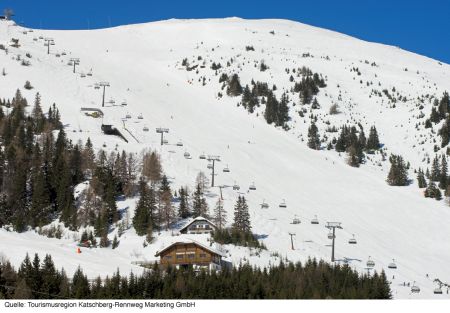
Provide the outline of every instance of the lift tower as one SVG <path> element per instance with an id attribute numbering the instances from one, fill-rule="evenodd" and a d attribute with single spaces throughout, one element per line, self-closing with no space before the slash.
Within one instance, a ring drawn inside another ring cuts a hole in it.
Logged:
<path id="1" fill-rule="evenodd" d="M 208 155 L 207 160 L 211 162 L 212 162 L 212 172 L 211 187 L 214 187 L 214 183 L 215 169 L 215 161 L 220 161 L 220 156 Z"/>
<path id="2" fill-rule="evenodd" d="M 156 128 L 156 133 L 160 133 L 161 135 L 161 147 L 164 143 L 164 133 L 169 133 L 169 129 L 167 128 Z"/>
<path id="3" fill-rule="evenodd" d="M 335 240 L 336 236 L 335 233 L 335 229 L 342 229 L 341 222 L 326 222 L 328 223 L 324 226 L 327 228 L 332 232 L 332 249 L 331 262 L 334 262 L 335 260 Z"/>

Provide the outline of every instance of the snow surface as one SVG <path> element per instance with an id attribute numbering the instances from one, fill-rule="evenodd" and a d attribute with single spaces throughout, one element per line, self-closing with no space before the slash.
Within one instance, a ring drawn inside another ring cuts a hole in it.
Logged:
<path id="1" fill-rule="evenodd" d="M 297 97 L 291 97 L 297 105 L 291 104 L 291 130 L 287 132 L 267 124 L 261 115 L 262 108 L 252 115 L 236 105 L 240 98 L 219 97 L 220 85 L 210 66 L 213 61 L 226 66 L 227 60 L 234 58 L 234 62 L 223 70 L 228 73 L 238 72 L 243 86 L 253 79 L 278 85 L 277 95 L 293 86 L 284 69 L 305 66 L 327 77 L 327 86 L 317 95 L 322 108 L 314 113 L 320 116 L 318 123 L 322 135 L 327 126 L 325 120 L 338 127 L 346 122 L 362 122 L 367 136 L 370 125 L 376 125 L 380 139 L 389 153 L 401 153 L 414 167 L 423 166 L 427 156 L 433 156 L 433 134 L 422 127 L 417 129 L 417 97 L 426 93 L 438 97 L 449 88 L 450 66 L 394 47 L 362 41 L 345 35 L 285 20 L 248 20 L 231 19 L 174 20 L 88 31 L 58 31 L 36 30 L 30 32 L 9 22 L 0 22 L 0 43 L 7 45 L 12 38 L 20 38 L 20 49 L 9 47 L 9 55 L 0 51 L 0 70 L 4 67 L 8 75 L 0 77 L 0 96 L 10 98 L 28 79 L 34 87 L 33 91 L 21 90 L 31 104 L 37 90 L 41 93 L 44 107 L 55 102 L 60 110 L 67 133 L 75 141 L 91 138 L 96 149 L 138 151 L 151 148 L 161 153 L 164 167 L 174 189 L 185 185 L 192 186 L 199 171 L 208 173 L 207 162 L 198 158 L 201 153 L 221 156 L 215 185 L 223 185 L 224 203 L 230 223 L 238 193 L 230 188 L 236 181 L 249 202 L 253 230 L 269 249 L 259 254 L 242 247 L 224 247 L 232 263 L 247 262 L 262 266 L 278 263 L 281 257 L 294 261 L 306 261 L 310 256 L 329 260 L 331 252 L 325 221 L 342 221 L 343 230 L 337 230 L 336 253 L 338 261 L 348 257 L 351 266 L 363 273 L 369 255 L 375 262 L 376 271 L 385 270 L 395 298 L 448 298 L 449 294 L 433 295 L 434 277 L 449 282 L 450 209 L 444 202 L 425 199 L 415 183 L 407 187 L 390 187 L 385 181 L 389 164 L 376 155 L 360 168 L 352 168 L 345 163 L 345 157 L 333 151 L 312 151 L 305 146 L 306 132 L 311 122 L 295 113 L 300 109 Z M 18 266 L 27 253 L 51 254 L 58 266 L 63 266 L 70 275 L 79 264 L 90 277 L 111 275 L 118 267 L 122 273 L 143 271 L 132 261 L 153 261 L 157 250 L 176 240 L 175 231 L 162 232 L 151 246 L 143 247 L 144 238 L 137 236 L 131 228 L 122 236 L 118 249 L 83 249 L 81 254 L 75 254 L 77 234 L 65 233 L 63 240 L 50 239 L 32 232 L 19 234 L 0 229 L 0 252 Z M 104 106 L 105 119 L 120 129 L 129 142 L 103 135 L 100 129 L 102 120 L 86 116 L 81 107 L 101 107 L 101 91 L 92 87 L 100 81 L 108 81 L 112 85 L 106 89 L 106 100 L 114 99 L 117 104 Z M 408 99 L 391 108 L 386 97 L 369 97 L 371 89 L 391 91 L 393 86 Z M 160 146 L 156 127 L 169 127 L 168 145 Z M 118 201 L 119 210 L 127 208 L 132 217 L 137 198 Z M 188 72 L 180 63 L 186 57 L 192 66 L 206 61 L 206 67 Z M 28 52 L 32 55 L 30 67 L 22 66 L 15 58 Z M 71 56 L 81 58 L 76 75 L 67 64 Z M 208 200 L 211 209 L 219 196 L 218 188 L 211 188 Z M 40 36 L 54 38 L 50 56 Z M 411 294 L 410 289 L 402 284 L 415 282 L 421 289 L 420 294 Z M 338 103 L 342 114 L 329 116 L 328 112 L 332 103 Z M 254 64 L 263 60 L 270 68 L 261 73 Z M 431 101 L 425 100 L 423 112 L 428 115 L 431 110 Z M 393 258 L 397 261 L 397 271 L 386 268 Z M 291 250 L 289 233 L 295 233 L 295 250 Z M 207 235 L 197 235 L 194 239 L 209 244 Z M 358 242 L 355 246 L 347 243 L 353 233 Z M 320 222 L 318 226 L 309 223 L 316 214 Z M 301 225 L 290 224 L 295 216 L 301 219 Z M 259 207 L 263 200 L 271 206 L 267 210 Z M 359 67 L 361 76 L 349 71 L 353 67 Z M 288 207 L 284 209 L 277 207 L 284 198 Z M 245 45 L 253 45 L 256 51 L 245 51 Z M 257 190 L 249 192 L 248 187 L 254 181 Z M 81 77 L 81 72 L 87 73 L 92 69 L 93 76 Z M 230 166 L 230 174 L 220 171 L 226 165 Z M 193 157 L 189 161 L 183 157 L 186 151 Z M 197 80 L 206 76 L 206 86 Z M 118 104 L 125 100 L 128 105 L 123 107 Z M 175 146 L 181 139 L 184 147 Z M 128 112 L 132 119 L 123 120 Z M 330 140 L 336 134 L 326 133 Z M 144 120 L 136 119 L 141 112 Z M 374 81 L 368 88 L 366 81 Z M 307 52 L 314 57 L 303 57 Z M 124 124 L 130 133 L 123 131 Z"/>

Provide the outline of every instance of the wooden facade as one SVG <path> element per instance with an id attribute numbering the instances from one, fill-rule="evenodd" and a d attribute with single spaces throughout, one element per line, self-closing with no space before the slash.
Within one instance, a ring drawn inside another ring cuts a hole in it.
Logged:
<path id="1" fill-rule="evenodd" d="M 222 255 L 218 252 L 205 246 L 195 242 L 177 242 L 159 251 L 155 256 L 160 258 L 160 265 L 166 267 L 169 265 L 177 267 L 177 268 L 182 267 L 192 266 L 196 269 L 205 268 L 211 270 L 220 270 L 222 262 Z"/>

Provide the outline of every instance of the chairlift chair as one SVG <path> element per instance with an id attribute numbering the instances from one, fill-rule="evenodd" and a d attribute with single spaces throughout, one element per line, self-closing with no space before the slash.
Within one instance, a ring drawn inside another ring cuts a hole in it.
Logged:
<path id="1" fill-rule="evenodd" d="M 125 117 L 127 118 L 125 119 L 130 119 L 131 117 L 131 116 L 128 112 Z"/>
<path id="2" fill-rule="evenodd" d="M 317 225 L 318 223 L 319 225 L 319 222 L 317 218 L 317 216 L 316 214 L 312 220 L 311 219 L 311 224 Z"/>
<path id="3" fill-rule="evenodd" d="M 228 164 L 224 169 L 223 167 L 223 172 L 228 173 L 230 172 L 230 168 L 229 170 Z"/>
<path id="4" fill-rule="evenodd" d="M 261 209 L 265 209 L 269 208 L 269 207 L 268 203 L 265 203 L 264 199 L 263 202 L 261 204 Z"/>
<path id="5" fill-rule="evenodd" d="M 388 268 L 391 269 L 397 269 L 397 266 L 395 262 L 395 259 L 393 259 L 391 263 L 388 264 Z"/>
<path id="6" fill-rule="evenodd" d="M 168 140 L 167 139 L 163 139 L 163 144 L 168 144 Z"/>
<path id="7" fill-rule="evenodd" d="M 185 152 L 184 155 L 185 158 L 188 159 L 190 158 L 190 153 L 189 152 Z"/>
<path id="8" fill-rule="evenodd" d="M 355 238 L 355 236 L 353 233 L 352 238 L 351 237 L 348 241 L 349 244 L 357 244 L 357 242 Z"/>
<path id="9" fill-rule="evenodd" d="M 176 145 L 179 146 L 183 146 L 183 143 L 180 141 L 178 141 Z"/>
<path id="10" fill-rule="evenodd" d="M 203 159 L 202 160 L 206 159 L 206 158 L 205 154 L 201 154 L 199 157 L 199 159 Z"/>
<path id="11" fill-rule="evenodd" d="M 89 71 L 87 74 L 87 76 L 92 76 L 92 74 L 93 76 L 92 71 Z"/>
<path id="12" fill-rule="evenodd" d="M 85 78 L 86 76 L 86 74 L 82 73 L 80 75 L 81 78 Z"/>
<path id="13" fill-rule="evenodd" d="M 211 163 L 207 165 L 208 170 L 209 169 L 212 169 L 213 167 L 213 165 Z"/>
<path id="14" fill-rule="evenodd" d="M 143 129 L 144 132 L 148 132 L 149 130 L 150 129 L 146 126 L 144 126 Z"/>
<path id="15" fill-rule="evenodd" d="M 372 260 L 370 256 L 369 257 L 369 258 L 366 264 L 368 268 L 373 268 L 375 266 L 375 262 Z"/>
<path id="16" fill-rule="evenodd" d="M 139 114 L 138 117 L 138 119 L 143 119 L 143 118 L 142 114 Z"/>
<path id="17" fill-rule="evenodd" d="M 123 106 L 127 106 L 127 102 L 126 101 L 122 101 L 121 104 Z"/>
<path id="18" fill-rule="evenodd" d="M 66 64 L 69 66 L 73 66 L 73 63 L 74 62 L 70 61 Z"/>
<path id="19" fill-rule="evenodd" d="M 238 184 L 234 183 L 233 188 L 233 190 L 240 190 L 240 186 Z"/>
<path id="20" fill-rule="evenodd" d="M 327 239 L 331 239 L 330 240 L 334 238 L 333 233 L 330 231 L 327 236 L 329 238 Z"/>
<path id="21" fill-rule="evenodd" d="M 437 288 L 435 289 L 434 289 L 433 293 L 436 294 L 443 294 L 443 292 L 441 288 Z"/>
<path id="22" fill-rule="evenodd" d="M 282 208 L 286 208 L 287 206 L 284 199 L 283 198 L 283 202 L 279 204 L 279 207 Z"/>
<path id="23" fill-rule="evenodd" d="M 62 52 L 61 55 L 65 56 L 66 54 L 66 52 Z"/>
<path id="24" fill-rule="evenodd" d="M 100 89 L 100 86 L 97 84 L 95 84 L 94 87 L 94 89 Z"/>
<path id="25" fill-rule="evenodd" d="M 294 224 L 300 224 L 301 222 L 299 218 L 297 218 L 296 214 L 295 216 L 292 223 L 292 224 L 296 225 Z"/>
<path id="26" fill-rule="evenodd" d="M 256 190 L 256 186 L 255 186 L 254 182 L 249 186 L 249 190 Z"/>
<path id="27" fill-rule="evenodd" d="M 39 39 L 43 39 L 43 36 L 39 36 Z"/>
<path id="28" fill-rule="evenodd" d="M 411 288 L 411 292 L 414 293 L 420 293 L 420 287 L 414 284 L 416 283 L 414 282 Z"/>

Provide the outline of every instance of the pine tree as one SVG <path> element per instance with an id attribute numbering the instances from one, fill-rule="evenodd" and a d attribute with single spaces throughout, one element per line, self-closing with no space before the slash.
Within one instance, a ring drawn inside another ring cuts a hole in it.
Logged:
<path id="1" fill-rule="evenodd" d="M 427 183 L 423 172 L 421 168 L 419 168 L 417 176 L 417 179 L 419 188 L 425 188 L 427 187 Z"/>
<path id="2" fill-rule="evenodd" d="M 404 162 L 403 158 L 399 155 L 391 155 L 391 157 L 389 158 L 391 165 L 390 171 L 389 171 L 387 179 L 388 184 L 392 186 L 404 186 L 408 185 L 409 181 L 406 165 Z"/>
<path id="3" fill-rule="evenodd" d="M 119 239 L 118 241 L 117 235 L 115 235 L 112 243 L 112 249 L 116 249 L 117 248 L 119 244 Z"/>
<path id="4" fill-rule="evenodd" d="M 308 147 L 315 150 L 320 150 L 320 140 L 318 132 L 318 129 L 314 122 L 312 122 L 311 125 L 308 130 Z"/>
<path id="5" fill-rule="evenodd" d="M 220 230 L 225 227 L 227 218 L 226 210 L 225 212 L 223 205 L 223 201 L 219 198 L 216 203 L 216 205 L 214 211 L 214 222 L 215 224 Z"/>
<path id="6" fill-rule="evenodd" d="M 234 217 L 233 229 L 236 231 L 243 233 L 251 233 L 250 217 L 247 204 L 244 196 L 239 196 L 235 206 Z"/>
<path id="7" fill-rule="evenodd" d="M 197 184 L 197 187 L 193 195 L 193 203 L 192 207 L 193 211 L 193 216 L 194 218 L 200 216 L 207 217 L 208 207 L 201 188 L 200 184 Z"/>
<path id="8" fill-rule="evenodd" d="M 185 188 L 180 188 L 179 193 L 180 200 L 178 212 L 178 216 L 183 219 L 187 218 L 190 214 L 189 209 L 188 198 L 187 200 L 188 194 Z"/>
<path id="9" fill-rule="evenodd" d="M 226 91 L 228 96 L 238 96 L 242 94 L 242 87 L 240 83 L 239 77 L 237 74 L 233 74 L 228 82 L 228 86 Z"/>
<path id="10" fill-rule="evenodd" d="M 439 183 L 439 188 L 446 190 L 447 189 L 448 181 L 448 168 L 447 164 L 446 157 L 445 155 L 442 155 L 441 160 L 441 165 Z"/>
<path id="11" fill-rule="evenodd" d="M 378 135 L 375 126 L 372 126 L 370 129 L 369 136 L 366 147 L 369 150 L 377 150 L 381 147 L 380 146 Z"/>
<path id="12" fill-rule="evenodd" d="M 431 177 L 430 179 L 435 182 L 438 182 L 440 179 L 441 174 L 440 171 L 440 163 L 438 158 L 437 156 L 437 154 L 433 160 L 431 172 Z"/>
<path id="13" fill-rule="evenodd" d="M 132 222 L 137 234 L 141 236 L 145 234 L 149 226 L 154 222 L 152 218 L 152 213 L 154 212 L 154 208 L 155 204 L 153 191 L 149 189 L 146 182 L 141 178 L 139 183 L 140 189 L 140 198 L 136 207 L 135 214 Z"/>

